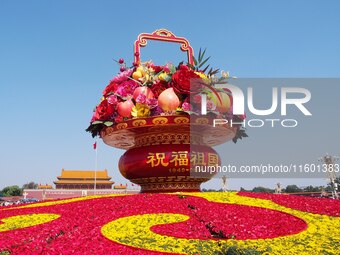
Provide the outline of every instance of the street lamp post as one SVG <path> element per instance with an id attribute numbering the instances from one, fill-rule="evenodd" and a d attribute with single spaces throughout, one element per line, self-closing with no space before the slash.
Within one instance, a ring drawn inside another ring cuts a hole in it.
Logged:
<path id="1" fill-rule="evenodd" d="M 277 184 L 276 182 L 275 194 L 281 194 L 282 191 L 281 184 L 279 181 Z"/>
<path id="2" fill-rule="evenodd" d="M 227 191 L 227 179 L 228 179 L 226 175 L 223 175 L 222 178 L 222 191 L 225 192 Z"/>
<path id="3" fill-rule="evenodd" d="M 331 186 L 332 190 L 332 198 L 334 199 L 338 199 L 339 197 L 337 190 L 338 192 L 338 184 L 335 182 L 336 178 L 336 174 L 334 162 L 340 159 L 337 157 L 336 157 L 327 154 L 318 160 L 324 163 L 327 171 L 327 175 L 330 181 Z"/>

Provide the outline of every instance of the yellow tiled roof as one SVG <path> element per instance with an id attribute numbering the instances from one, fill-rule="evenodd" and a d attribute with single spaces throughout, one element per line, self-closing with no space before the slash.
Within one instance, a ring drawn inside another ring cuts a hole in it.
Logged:
<path id="1" fill-rule="evenodd" d="M 83 180 L 85 181 L 81 180 L 60 180 L 53 182 L 56 184 L 89 184 L 94 185 L 94 180 Z M 97 179 L 96 184 L 109 184 L 111 185 L 115 183 L 112 181 L 98 180 Z"/>
<path id="2" fill-rule="evenodd" d="M 62 169 L 61 176 L 56 177 L 59 179 L 94 179 L 95 177 L 95 171 L 87 170 L 88 171 L 74 170 L 66 170 Z M 99 179 L 103 179 L 110 180 L 111 178 L 108 174 L 107 170 L 99 170 L 97 171 L 96 172 L 96 178 Z"/>
<path id="3" fill-rule="evenodd" d="M 46 185 L 48 184 L 44 185 L 38 185 L 38 189 L 52 189 L 52 185 Z"/>

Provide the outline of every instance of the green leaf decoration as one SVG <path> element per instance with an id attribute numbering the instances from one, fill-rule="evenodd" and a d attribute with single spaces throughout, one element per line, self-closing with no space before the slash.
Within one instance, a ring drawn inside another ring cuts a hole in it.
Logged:
<path id="1" fill-rule="evenodd" d="M 187 64 L 190 69 L 195 70 L 196 70 L 196 67 L 193 65 L 189 63 Z"/>
<path id="2" fill-rule="evenodd" d="M 219 69 L 215 69 L 217 70 L 209 71 L 208 75 L 209 74 L 211 76 L 217 74 L 219 71 Z"/>
<path id="3" fill-rule="evenodd" d="M 176 72 L 176 66 L 173 64 L 169 64 L 168 66 L 172 75 L 174 73 Z"/>
<path id="4" fill-rule="evenodd" d="M 106 121 L 105 123 L 104 121 L 104 125 L 108 126 L 112 126 L 114 123 L 110 121 Z"/>
<path id="5" fill-rule="evenodd" d="M 170 75 L 166 75 L 165 77 L 164 75 L 164 79 L 166 82 L 170 82 L 171 80 L 171 76 Z"/>
<path id="6" fill-rule="evenodd" d="M 204 50 L 202 54 L 201 53 L 201 48 L 200 50 L 198 62 L 202 62 L 203 59 L 206 51 L 206 49 Z"/>
<path id="7" fill-rule="evenodd" d="M 194 65 L 197 66 L 198 63 L 195 57 L 193 56 Z"/>
<path id="8" fill-rule="evenodd" d="M 209 57 L 207 58 L 206 58 L 203 62 L 199 64 L 198 68 L 200 68 L 211 58 Z"/>
<path id="9" fill-rule="evenodd" d="M 203 67 L 210 58 L 211 57 L 209 57 L 205 59 L 204 58 L 204 57 L 206 50 L 205 48 L 203 52 L 202 53 L 202 49 L 200 48 L 198 56 L 198 59 L 196 59 L 193 55 L 194 64 L 194 68 L 191 67 L 192 65 L 189 67 L 192 68 L 194 70 L 199 71 L 200 68 Z M 207 68 L 206 66 L 203 71 L 204 73 L 208 68 L 209 66 L 209 64 Z"/>
<path id="10" fill-rule="evenodd" d="M 207 65 L 203 70 L 204 74 L 206 72 L 210 65 Z"/>

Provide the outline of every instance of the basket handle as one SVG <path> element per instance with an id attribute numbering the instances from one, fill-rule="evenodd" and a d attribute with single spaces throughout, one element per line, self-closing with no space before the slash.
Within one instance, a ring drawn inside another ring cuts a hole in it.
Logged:
<path id="1" fill-rule="evenodd" d="M 164 29 L 159 29 L 150 34 L 148 33 L 144 33 L 140 34 L 134 44 L 134 61 L 136 64 L 140 64 L 140 47 L 145 47 L 147 44 L 147 39 L 152 40 L 168 42 L 181 43 L 180 49 L 185 52 L 186 51 L 187 51 L 188 61 L 189 64 L 194 65 L 193 54 L 193 49 L 187 39 L 180 37 L 175 36 L 173 33 L 168 30 Z"/>

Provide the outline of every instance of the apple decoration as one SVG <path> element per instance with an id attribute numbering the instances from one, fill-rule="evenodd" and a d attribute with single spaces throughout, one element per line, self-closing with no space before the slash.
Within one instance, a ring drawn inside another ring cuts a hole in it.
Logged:
<path id="1" fill-rule="evenodd" d="M 128 100 L 124 102 L 120 102 L 117 107 L 117 110 L 120 116 L 121 115 L 123 117 L 131 117 L 131 113 L 132 109 L 134 106 L 134 104 L 130 98 L 129 100 Z"/>
<path id="2" fill-rule="evenodd" d="M 165 111 L 172 111 L 176 110 L 179 106 L 180 105 L 180 101 L 178 97 L 174 91 L 173 88 L 168 88 L 161 93 L 158 98 L 158 104 L 161 109 Z"/>

